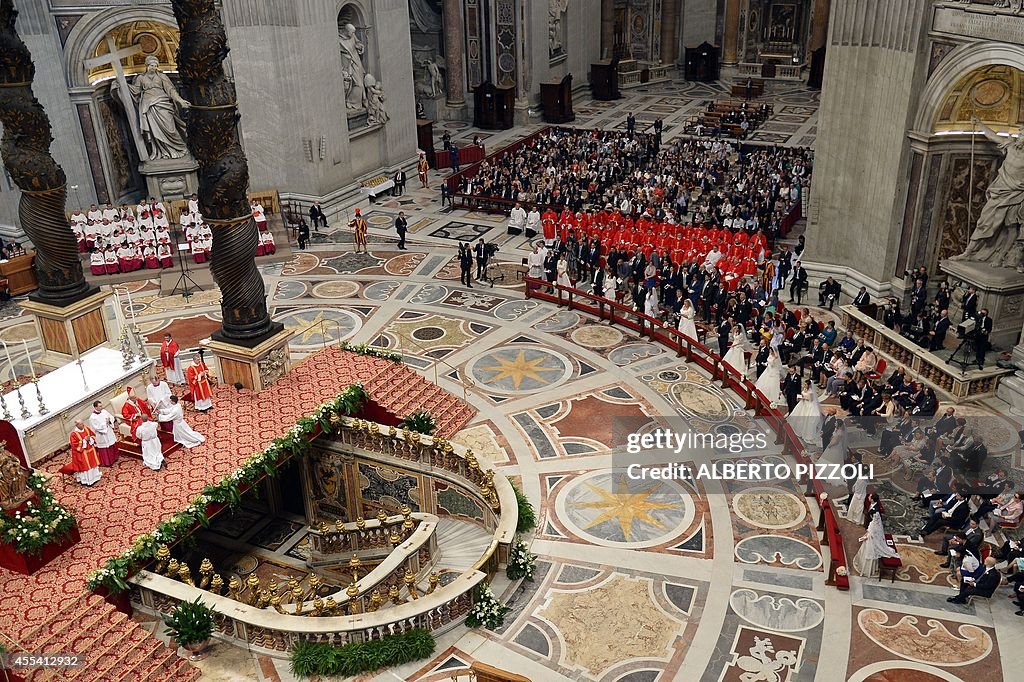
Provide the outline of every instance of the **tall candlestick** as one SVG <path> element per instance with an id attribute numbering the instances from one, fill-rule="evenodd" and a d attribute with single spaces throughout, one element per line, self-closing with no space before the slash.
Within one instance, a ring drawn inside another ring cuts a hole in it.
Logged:
<path id="1" fill-rule="evenodd" d="M 119 294 L 115 288 L 113 291 L 115 310 L 115 321 L 120 329 L 123 325 L 123 310 L 121 306 L 121 300 Z"/>
<path id="2" fill-rule="evenodd" d="M 23 344 L 29 364 L 30 368 L 30 373 L 34 381 L 37 378 L 34 369 L 29 349 L 27 344 L 27 340 L 23 339 Z"/>
<path id="3" fill-rule="evenodd" d="M 134 323 L 136 316 L 134 309 L 130 290 L 126 289 L 127 294 L 129 311 L 131 314 L 131 318 Z"/>
<path id="4" fill-rule="evenodd" d="M 9 349 L 5 341 L 0 340 L 3 345 L 9 365 L 13 381 L 17 384 L 17 375 Z"/>

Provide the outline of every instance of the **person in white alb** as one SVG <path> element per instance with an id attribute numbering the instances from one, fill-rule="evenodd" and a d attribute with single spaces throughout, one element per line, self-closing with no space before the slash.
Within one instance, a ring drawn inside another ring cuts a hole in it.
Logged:
<path id="1" fill-rule="evenodd" d="M 159 470 L 162 466 L 164 462 L 164 458 L 162 454 L 162 446 L 158 434 L 158 426 L 156 422 L 152 421 L 143 414 L 140 418 L 142 423 L 136 427 L 136 436 L 141 442 L 142 456 L 144 465 L 153 470 Z"/>
<path id="2" fill-rule="evenodd" d="M 86 215 L 88 222 L 93 223 L 97 223 L 103 218 L 102 214 L 94 203 L 90 208 Z"/>
<path id="3" fill-rule="evenodd" d="M 189 199 L 187 204 L 188 208 L 188 213 L 193 214 L 199 214 L 199 204 L 197 195 L 194 192 Z"/>
<path id="4" fill-rule="evenodd" d="M 170 406 L 170 400 L 172 393 L 167 383 L 154 374 L 151 378 L 150 384 L 147 387 L 147 401 L 151 411 L 154 415 Z M 171 426 L 169 420 L 159 419 L 160 425 L 164 430 L 170 430 Z"/>
<path id="5" fill-rule="evenodd" d="M 518 234 L 522 232 L 526 225 L 527 215 L 526 211 L 522 208 L 521 204 L 517 203 L 510 213 L 509 230 Z"/>
<path id="6" fill-rule="evenodd" d="M 173 440 L 186 448 L 192 448 L 205 442 L 205 437 L 194 430 L 184 419 L 183 410 L 177 396 L 172 395 L 169 400 L 169 406 L 161 411 L 158 418 L 162 423 L 173 422 Z"/>
<path id="7" fill-rule="evenodd" d="M 264 207 L 255 200 L 253 200 L 251 204 L 251 208 L 253 216 L 259 231 L 267 231 L 267 220 L 265 214 Z"/>
<path id="8" fill-rule="evenodd" d="M 540 232 L 542 228 L 541 223 L 541 215 L 535 206 L 528 214 L 526 224 L 527 237 L 531 238 Z M 531 231 L 534 234 L 530 234 Z"/>
<path id="9" fill-rule="evenodd" d="M 105 220 L 113 221 L 119 218 L 119 214 L 115 208 L 108 202 L 105 207 L 101 212 L 102 218 L 107 219 Z"/>
<path id="10" fill-rule="evenodd" d="M 93 402 L 93 412 L 89 414 L 88 423 L 89 427 L 95 432 L 95 445 L 101 466 L 112 466 L 119 458 L 119 449 L 117 445 L 116 421 L 112 414 L 104 408 L 102 402 L 98 400 Z"/>

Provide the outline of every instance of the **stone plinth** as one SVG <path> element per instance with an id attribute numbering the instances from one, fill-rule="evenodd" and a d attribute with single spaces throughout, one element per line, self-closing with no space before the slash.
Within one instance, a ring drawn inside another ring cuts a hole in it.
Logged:
<path id="1" fill-rule="evenodd" d="M 104 313 L 104 302 L 111 294 L 105 291 L 100 291 L 69 306 L 62 308 L 29 300 L 21 303 L 22 308 L 32 315 L 38 337 L 42 342 L 44 354 L 40 361 L 48 366 L 59 367 L 78 358 L 87 351 L 107 343 L 117 338 L 117 331 L 111 327 Z"/>
<path id="2" fill-rule="evenodd" d="M 261 391 L 289 371 L 291 365 L 287 345 L 294 331 L 285 329 L 250 348 L 216 340 L 210 341 L 206 347 L 217 357 L 221 382 L 230 385 L 238 383 L 251 391 Z"/>
<path id="3" fill-rule="evenodd" d="M 187 196 L 198 191 L 197 162 L 189 156 L 176 159 L 160 159 L 147 161 L 140 164 L 139 172 L 146 178 L 148 196 L 160 198 L 169 198 L 181 196 Z"/>
<path id="4" fill-rule="evenodd" d="M 995 347 L 1006 349 L 1017 344 L 1024 324 L 1024 275 L 1012 269 L 993 267 L 986 263 L 944 260 L 940 265 L 941 269 L 950 276 L 951 284 L 958 287 L 950 303 L 950 319 L 958 323 L 962 316 L 961 303 L 963 292 L 970 286 L 974 286 L 978 295 L 978 309 L 986 308 L 993 321 L 993 330 L 990 336 L 990 342 Z"/>

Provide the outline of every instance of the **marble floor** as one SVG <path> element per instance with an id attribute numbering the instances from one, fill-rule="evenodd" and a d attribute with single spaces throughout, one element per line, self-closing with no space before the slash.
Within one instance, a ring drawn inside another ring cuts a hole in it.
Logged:
<path id="1" fill-rule="evenodd" d="M 526 299 L 515 275 L 525 241 L 506 235 L 502 218 L 440 208 L 437 193 L 415 190 L 400 198 L 387 197 L 363 211 L 371 225 L 370 254 L 353 255 L 347 230 L 337 224 L 287 261 L 262 267 L 273 317 L 296 331 L 290 349 L 300 356 L 342 339 L 399 349 L 422 374 L 472 403 L 479 415 L 455 437 L 521 485 L 540 513 L 531 548 L 539 555 L 537 577 L 504 597 L 514 609 L 499 631 L 457 629 L 439 638 L 436 658 L 382 673 L 373 680 L 449 680 L 473 661 L 482 661 L 539 680 L 581 680 L 606 682 L 754 680 L 768 682 L 1016 680 L 1024 666 L 1024 651 L 1013 646 L 1022 625 L 1002 588 L 993 599 L 962 608 L 945 602 L 952 588 L 924 554 L 935 546 L 906 536 L 897 539 L 921 557 L 892 583 L 854 577 L 848 593 L 824 585 L 828 551 L 815 531 L 817 512 L 794 485 L 682 484 L 667 482 L 622 492 L 621 428 L 648 428 L 675 420 L 716 432 L 762 428 L 731 395 L 697 368 L 642 338 L 554 306 Z M 191 298 L 162 297 L 153 282 L 132 282 L 135 314 L 151 342 L 166 328 L 193 344 L 217 327 L 220 314 L 215 290 Z M 674 84 L 633 92 L 617 103 L 580 102 L 578 125 L 620 125 L 628 109 L 679 120 L 683 107 L 720 93 L 721 85 Z M 456 240 L 480 237 L 498 243 L 507 278 L 492 287 L 459 285 L 454 259 Z M 219 643 L 203 666 L 213 680 L 291 680 L 287 661 L 256 657 Z M 805 110 L 797 143 L 812 143 L 817 93 L 781 91 L 776 106 Z M 32 339 L 30 320 L 5 307 L 0 332 L 3 340 Z M 971 406 L 1012 434 L 1020 427 L 1000 403 Z M 391 223 L 398 209 L 410 215 L 409 251 L 398 251 Z M 1008 438 L 995 457 L 1020 474 L 1021 447 Z M 768 461 L 781 457 L 772 445 L 764 451 L 721 456 Z M 505 140 L 530 132 L 522 128 L 501 134 Z"/>

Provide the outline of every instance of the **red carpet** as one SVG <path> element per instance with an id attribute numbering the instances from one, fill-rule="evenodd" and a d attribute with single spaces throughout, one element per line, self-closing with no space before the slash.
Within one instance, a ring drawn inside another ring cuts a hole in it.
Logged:
<path id="1" fill-rule="evenodd" d="M 351 383 L 362 383 L 372 397 L 385 407 L 403 409 L 414 395 L 419 406 L 433 405 L 442 424 L 438 435 L 451 435 L 471 418 L 476 410 L 422 378 L 404 365 L 330 348 L 307 358 L 285 377 L 258 395 L 221 385 L 215 389 L 214 408 L 208 415 L 190 411 L 185 417 L 196 430 L 208 437 L 200 447 L 175 453 L 164 470 L 156 472 L 144 468 L 140 460 L 122 457 L 115 466 L 103 469 L 103 480 L 91 489 L 69 482 L 65 487 L 56 473 L 67 457 L 57 457 L 42 468 L 55 475 L 51 485 L 59 501 L 75 511 L 83 540 L 32 577 L 0 570 L 5 599 L 0 600 L 0 631 L 34 651 L 33 644 L 55 629 L 63 631 L 69 619 L 79 618 L 75 605 L 84 599 L 86 575 L 108 558 L 124 552 L 138 535 L 149 532 L 164 518 L 186 507 L 206 484 L 217 481 L 313 411 L 324 400 L 335 396 Z M 126 670 L 76 679 L 132 679 Z M 114 619 L 112 607 L 90 607 L 90 613 Z M 157 675 L 148 679 L 190 679 Z M 66 651 L 70 649 L 48 647 L 46 651 Z"/>

